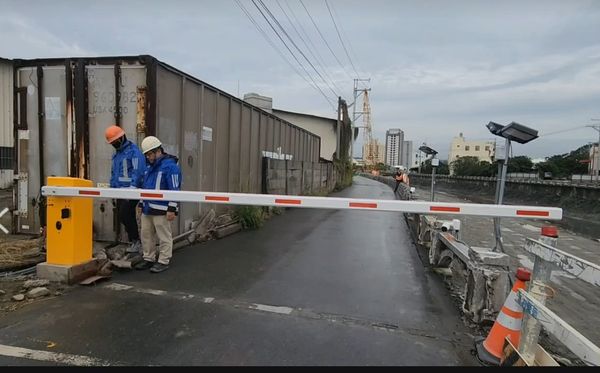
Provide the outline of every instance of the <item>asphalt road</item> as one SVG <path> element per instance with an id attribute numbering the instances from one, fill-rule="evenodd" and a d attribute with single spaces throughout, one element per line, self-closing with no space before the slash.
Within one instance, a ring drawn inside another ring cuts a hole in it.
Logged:
<path id="1" fill-rule="evenodd" d="M 115 273 L 111 279 L 91 287 L 76 286 L 63 295 L 34 303 L 0 318 L 0 365 L 80 364 L 135 365 L 477 365 L 471 353 L 472 338 L 461 320 L 459 312 L 439 278 L 422 266 L 402 214 L 389 212 L 290 209 L 272 219 L 260 230 L 242 232 L 224 239 L 181 249 L 176 252 L 169 270 L 160 274 L 132 271 Z M 355 185 L 336 195 L 344 197 L 393 199 L 392 190 L 386 185 L 363 178 L 355 178 Z"/>

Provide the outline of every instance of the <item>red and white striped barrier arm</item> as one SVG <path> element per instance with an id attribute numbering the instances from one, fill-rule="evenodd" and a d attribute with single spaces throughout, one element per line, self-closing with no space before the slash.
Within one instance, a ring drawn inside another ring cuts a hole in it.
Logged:
<path id="1" fill-rule="evenodd" d="M 44 186 L 41 191 L 43 196 L 107 198 L 121 199 L 162 200 L 182 202 L 225 204 L 311 208 L 368 210 L 373 211 L 389 211 L 424 214 L 446 214 L 537 219 L 558 220 L 562 219 L 562 209 L 553 207 L 501 205 L 433 202 L 417 201 L 385 200 L 302 196 L 210 192 L 190 191 L 176 191 L 110 188 L 72 187 Z"/>

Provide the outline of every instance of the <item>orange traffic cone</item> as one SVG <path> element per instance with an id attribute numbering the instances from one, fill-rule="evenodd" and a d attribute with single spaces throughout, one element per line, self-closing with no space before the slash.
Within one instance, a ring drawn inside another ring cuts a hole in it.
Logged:
<path id="1" fill-rule="evenodd" d="M 531 272 L 525 268 L 518 268 L 516 275 L 517 279 L 499 314 L 493 326 L 485 340 L 481 339 L 476 342 L 477 353 L 480 360 L 485 363 L 499 365 L 504 343 L 505 337 L 508 336 L 513 344 L 518 347 L 521 333 L 521 324 L 523 316 L 523 310 L 517 300 L 517 293 L 519 289 L 525 289 L 526 285 L 525 282 L 529 281 L 531 277 Z"/>

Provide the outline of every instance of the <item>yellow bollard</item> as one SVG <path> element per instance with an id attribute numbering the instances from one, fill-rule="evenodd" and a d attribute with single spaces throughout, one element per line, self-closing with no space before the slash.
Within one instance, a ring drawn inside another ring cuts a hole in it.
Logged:
<path id="1" fill-rule="evenodd" d="M 54 197 L 50 196 L 47 201 L 47 264 L 72 266 L 90 261 L 92 257 L 92 222 L 93 202 L 91 198 L 69 197 Z M 47 186 L 93 187 L 92 181 L 78 178 L 64 177 L 48 177 Z"/>

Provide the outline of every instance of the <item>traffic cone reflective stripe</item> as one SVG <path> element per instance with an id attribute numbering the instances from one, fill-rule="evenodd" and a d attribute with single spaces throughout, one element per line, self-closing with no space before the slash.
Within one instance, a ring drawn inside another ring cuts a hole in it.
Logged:
<path id="1" fill-rule="evenodd" d="M 528 281 L 530 277 L 530 272 L 519 267 L 517 274 L 517 279 L 502 308 L 498 315 L 496 320 L 486 339 L 478 347 L 478 354 L 482 359 L 489 363 L 499 363 L 502 353 L 505 338 L 508 336 L 514 345 L 519 345 L 521 330 L 521 325 L 523 317 L 523 309 L 517 301 L 517 293 L 519 289 L 525 289 L 526 285 L 525 281 Z"/>

